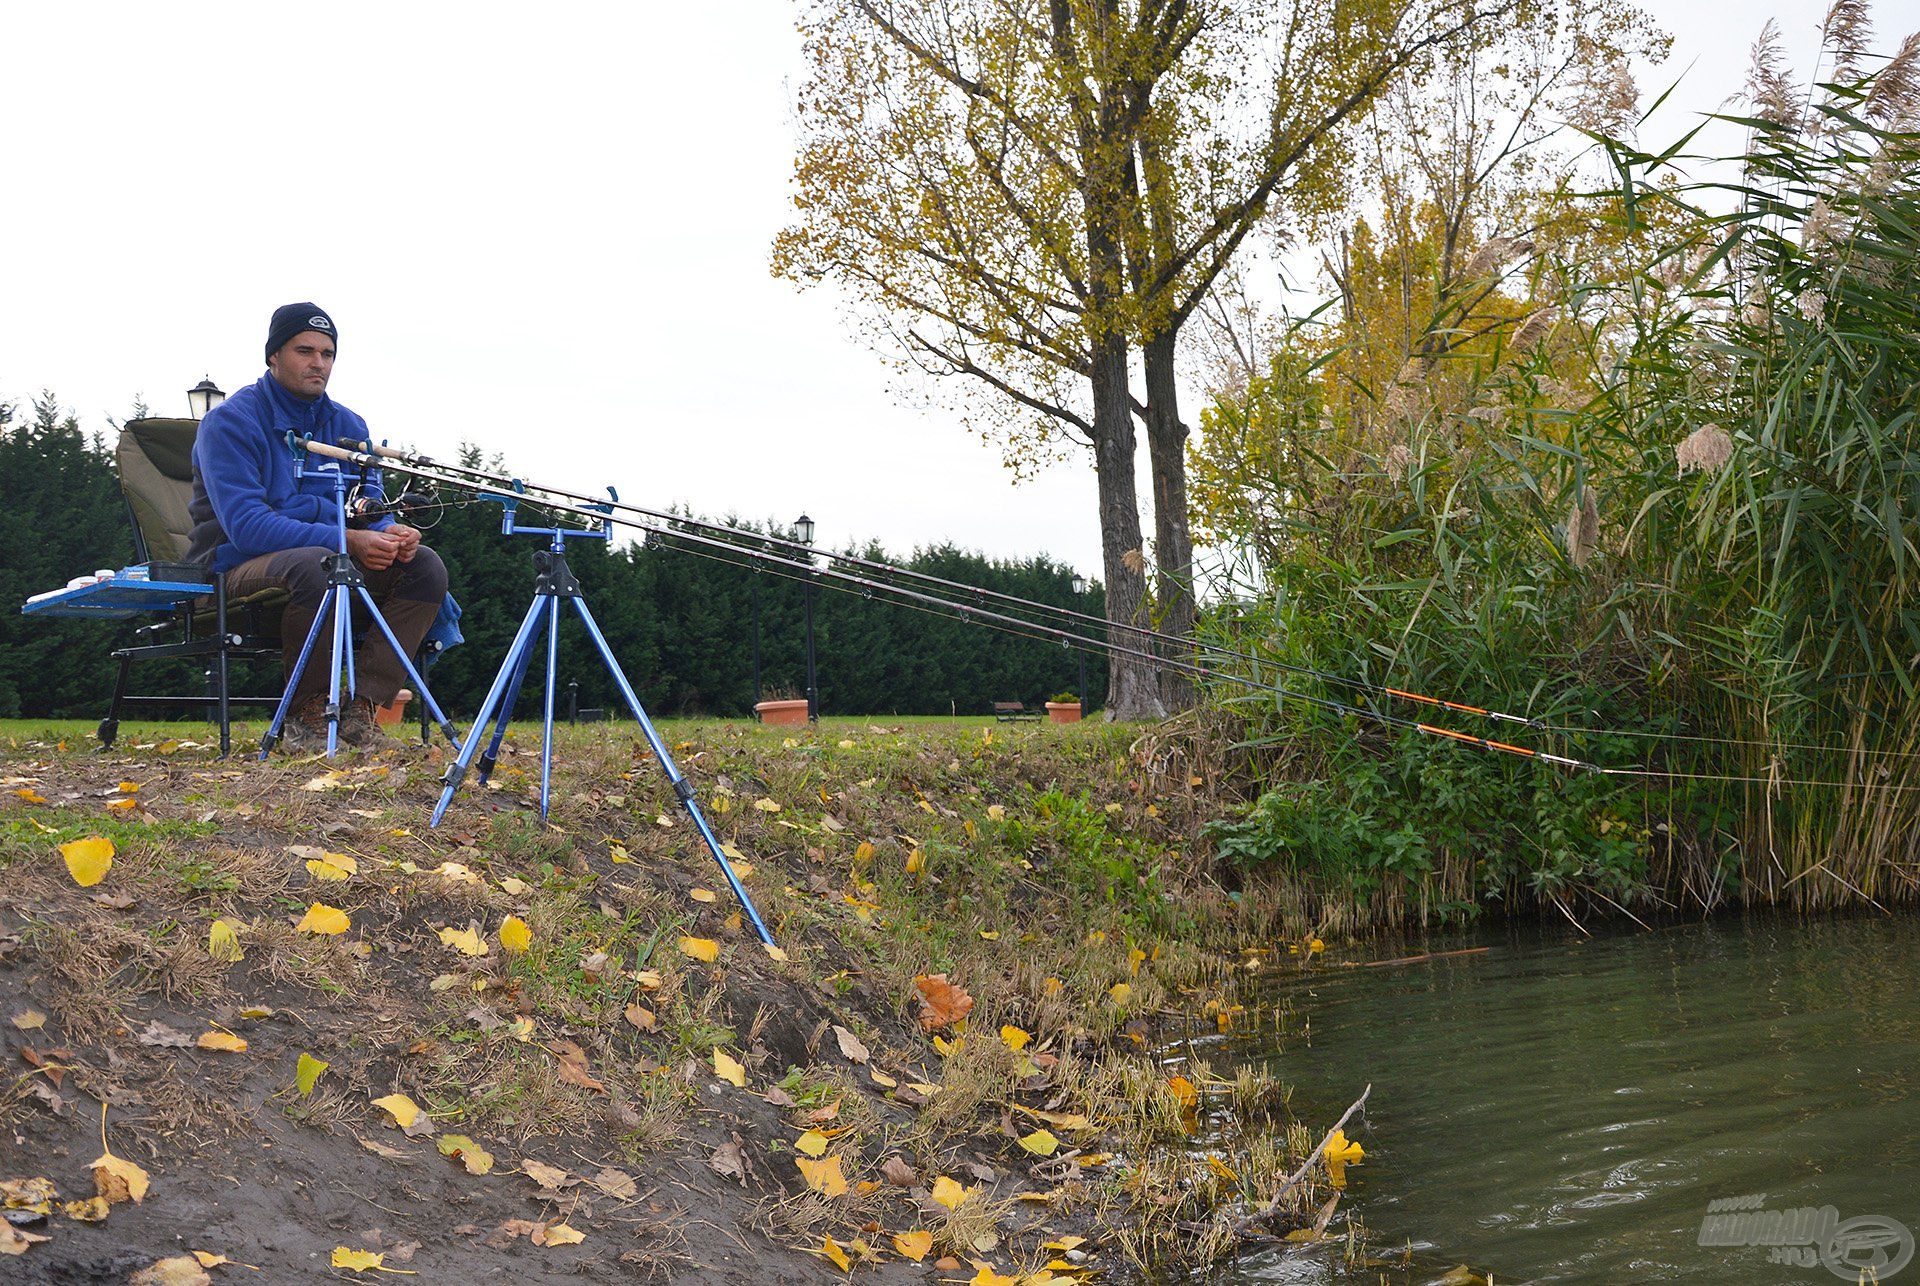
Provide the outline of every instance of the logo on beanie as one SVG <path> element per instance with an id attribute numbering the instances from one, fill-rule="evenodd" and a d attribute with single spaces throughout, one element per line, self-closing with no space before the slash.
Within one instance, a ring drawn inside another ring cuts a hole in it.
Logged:
<path id="1" fill-rule="evenodd" d="M 330 320 L 323 315 L 315 315 L 308 320 L 308 327 L 319 331 L 329 332 L 333 329 Z"/>

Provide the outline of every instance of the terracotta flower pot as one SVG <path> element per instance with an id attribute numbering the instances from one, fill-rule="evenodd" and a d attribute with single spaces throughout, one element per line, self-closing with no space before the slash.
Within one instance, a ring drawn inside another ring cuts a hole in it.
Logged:
<path id="1" fill-rule="evenodd" d="M 764 725 L 799 725 L 807 723 L 807 701 L 802 699 L 764 701 L 757 703 L 754 708 Z"/>
<path id="2" fill-rule="evenodd" d="M 398 692 L 392 702 L 376 709 L 376 722 L 382 725 L 394 725 L 404 721 L 406 707 L 413 695 L 408 689 L 402 688 Z"/>
<path id="3" fill-rule="evenodd" d="M 1080 721 L 1082 717 L 1082 704 L 1078 702 L 1068 703 L 1049 702 L 1045 702 L 1050 721 L 1054 723 L 1068 724 Z"/>

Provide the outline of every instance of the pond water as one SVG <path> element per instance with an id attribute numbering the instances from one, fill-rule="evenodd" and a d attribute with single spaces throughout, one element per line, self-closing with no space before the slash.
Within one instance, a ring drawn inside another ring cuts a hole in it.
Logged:
<path id="1" fill-rule="evenodd" d="M 1841 920 L 1741 919 L 1583 938 L 1548 934 L 1427 943 L 1413 950 L 1489 945 L 1488 952 L 1391 967 L 1325 966 L 1274 978 L 1266 998 L 1291 1008 L 1280 1031 L 1204 1051 L 1217 1072 L 1261 1060 L 1295 1089 L 1291 1106 L 1317 1138 L 1371 1081 L 1366 1125 L 1347 1129 L 1367 1149 L 1364 1163 L 1349 1169 L 1345 1209 L 1363 1220 L 1375 1251 L 1411 1251 L 1416 1270 L 1389 1278 L 1426 1281 L 1463 1262 L 1497 1282 L 1836 1281 L 1827 1266 L 1798 1266 L 1767 1246 L 1698 1244 L 1711 1202 L 1747 1198 L 1755 1210 L 1832 1207 L 1839 1221 L 1879 1216 L 1850 1227 L 1854 1265 L 1911 1251 L 1913 1241 L 1885 1219 L 1920 1234 L 1920 918 L 1881 917 Z M 1260 1249 L 1206 1275 L 1211 1284 L 1329 1281 L 1327 1253 Z M 1752 1225 L 1721 1223 L 1728 1240 L 1745 1241 Z M 1889 1278 L 1920 1283 L 1920 1262 Z"/>

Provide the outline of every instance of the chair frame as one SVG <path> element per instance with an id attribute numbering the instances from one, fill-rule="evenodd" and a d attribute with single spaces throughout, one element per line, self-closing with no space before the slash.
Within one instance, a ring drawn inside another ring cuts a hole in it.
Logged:
<path id="1" fill-rule="evenodd" d="M 109 709 L 95 732 L 104 750 L 116 742 L 122 710 L 130 706 L 186 706 L 212 710 L 219 729 L 221 756 L 225 757 L 231 750 L 231 707 L 236 704 L 276 705 L 281 695 L 235 695 L 230 688 L 230 663 L 235 660 L 280 659 L 282 648 L 278 636 L 261 633 L 257 610 L 247 609 L 242 615 L 250 632 L 231 631 L 225 572 L 213 572 L 210 594 L 215 615 L 213 634 L 196 634 L 194 620 L 205 608 L 205 597 L 180 606 L 168 618 L 137 629 L 133 645 L 115 650 L 110 656 L 119 663 Z M 208 692 L 198 695 L 148 695 L 128 693 L 132 667 L 139 661 L 209 657 Z M 123 491 L 123 501 L 132 537 L 136 564 L 150 562 L 150 552 L 131 501 Z M 171 642 L 145 642 L 177 628 L 183 637 Z"/>

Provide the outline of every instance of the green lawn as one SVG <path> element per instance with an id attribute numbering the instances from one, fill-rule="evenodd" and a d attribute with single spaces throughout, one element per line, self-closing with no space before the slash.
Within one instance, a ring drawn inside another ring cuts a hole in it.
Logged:
<path id="1" fill-rule="evenodd" d="M 0 746 L 16 748 L 25 743 L 66 741 L 72 749 L 94 737 L 98 719 L 0 719 Z M 921 727 L 994 726 L 992 716 L 877 716 L 822 717 L 816 735 L 864 731 L 871 725 Z M 118 739 L 124 744 L 179 739 L 217 744 L 217 727 L 199 720 L 166 721 L 122 720 Z M 752 720 L 702 717 L 655 719 L 660 730 L 727 723 L 750 725 Z M 265 728 L 265 719 L 235 720 L 231 733 L 236 747 L 257 742 Z M 510 730 L 521 740 L 538 737 L 542 725 L 536 721 L 515 721 Z M 794 735 L 807 731 L 803 728 L 768 728 L 767 735 Z M 630 719 L 603 725 L 579 725 L 582 733 L 596 726 L 633 728 Z M 456 718 L 456 725 L 464 734 L 467 725 Z"/>

